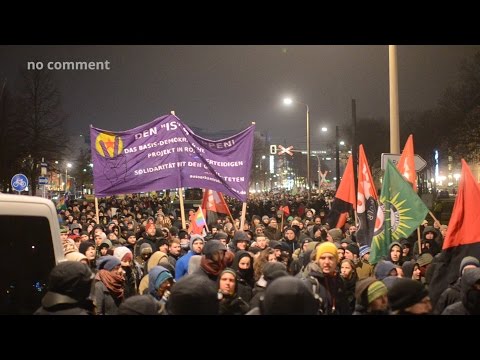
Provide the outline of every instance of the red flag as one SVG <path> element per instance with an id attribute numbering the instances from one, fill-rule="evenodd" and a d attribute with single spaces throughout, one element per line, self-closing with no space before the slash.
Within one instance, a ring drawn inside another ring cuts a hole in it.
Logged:
<path id="1" fill-rule="evenodd" d="M 215 190 L 205 189 L 201 207 L 204 212 L 204 216 L 209 219 L 209 223 L 215 223 L 217 218 L 217 213 L 225 214 L 231 217 L 230 211 L 227 205 L 221 192 L 213 191 Z"/>
<path id="2" fill-rule="evenodd" d="M 458 193 L 455 201 L 447 231 L 446 237 L 443 245 L 443 249 L 480 242 L 480 227 L 477 225 L 480 224 L 480 189 L 473 176 L 469 167 L 466 162 L 462 158 L 462 172 L 459 185 Z"/>
<path id="3" fill-rule="evenodd" d="M 480 189 L 466 162 L 462 158 L 462 172 L 457 195 L 454 205 L 443 246 L 442 254 L 438 262 L 432 275 L 429 287 L 429 293 L 434 304 L 438 301 L 439 297 L 446 288 L 457 280 L 458 276 L 459 267 L 463 258 L 469 256 L 480 258 L 480 223 Z"/>
<path id="4" fill-rule="evenodd" d="M 288 205 L 284 206 L 280 206 L 279 209 L 281 211 L 283 211 L 284 215 L 288 217 L 290 215 L 290 211 Z"/>
<path id="5" fill-rule="evenodd" d="M 190 233 L 202 235 L 203 229 L 206 224 L 206 222 L 203 213 L 202 208 L 199 207 L 194 216 L 192 217 L 190 225 L 188 231 L 188 233 Z"/>
<path id="6" fill-rule="evenodd" d="M 378 206 L 378 198 L 375 186 L 368 163 L 364 150 L 363 145 L 359 145 L 359 152 L 358 182 L 357 203 L 358 228 L 356 234 L 357 242 L 362 245 L 366 245 L 370 246 L 373 238 Z"/>
<path id="7" fill-rule="evenodd" d="M 414 156 L 415 156 L 413 142 L 413 135 L 410 135 L 407 140 L 399 161 L 397 165 L 397 168 L 399 171 L 405 178 L 409 183 L 411 183 L 415 192 L 417 191 L 417 185 L 415 165 Z"/>
<path id="8" fill-rule="evenodd" d="M 332 226 L 334 223 L 336 228 L 341 228 L 345 224 L 348 214 L 351 209 L 356 207 L 356 198 L 354 178 L 353 163 L 352 156 L 350 156 L 348 160 L 347 165 L 339 186 L 337 190 L 327 222 Z"/>

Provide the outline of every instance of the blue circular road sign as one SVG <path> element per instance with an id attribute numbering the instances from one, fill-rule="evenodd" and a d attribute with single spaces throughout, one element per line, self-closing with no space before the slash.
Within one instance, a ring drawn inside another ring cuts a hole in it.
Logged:
<path id="1" fill-rule="evenodd" d="M 14 190 L 20 192 L 26 189 L 28 185 L 28 181 L 27 177 L 23 174 L 17 174 L 13 176 L 11 180 L 11 185 L 13 189 Z"/>

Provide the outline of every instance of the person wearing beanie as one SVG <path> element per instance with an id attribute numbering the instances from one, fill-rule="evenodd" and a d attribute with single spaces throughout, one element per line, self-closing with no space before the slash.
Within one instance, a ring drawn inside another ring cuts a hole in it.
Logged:
<path id="1" fill-rule="evenodd" d="M 335 242 L 342 243 L 343 235 L 342 230 L 338 228 L 334 228 L 327 231 L 327 240 L 330 242 Z"/>
<path id="2" fill-rule="evenodd" d="M 358 277 L 359 281 L 368 277 L 372 277 L 374 273 L 374 269 L 373 267 L 369 262 L 369 258 L 371 249 L 368 245 L 364 245 L 359 248 L 359 251 L 360 261 L 357 262 L 356 266 L 356 270 Z"/>
<path id="3" fill-rule="evenodd" d="M 94 242 L 89 241 L 84 242 L 80 243 L 79 248 L 79 252 L 85 255 L 88 261 L 88 264 L 90 268 L 93 272 L 96 272 L 96 261 L 97 255 Z"/>
<path id="4" fill-rule="evenodd" d="M 420 282 L 411 279 L 403 278 L 399 278 L 392 286 L 388 293 L 388 300 L 394 313 L 398 315 L 422 315 L 431 313 L 432 309 L 432 305 L 426 289 Z"/>
<path id="5" fill-rule="evenodd" d="M 442 314 L 442 313 L 448 306 L 453 304 L 461 300 L 462 278 L 466 271 L 480 267 L 480 263 L 478 259 L 472 256 L 467 256 L 462 259 L 460 264 L 459 271 L 459 276 L 456 281 L 443 291 L 438 300 L 435 306 L 433 313 L 436 315 Z"/>
<path id="6" fill-rule="evenodd" d="M 114 256 L 120 260 L 122 268 L 126 274 L 124 274 L 125 280 L 125 292 L 124 297 L 128 298 L 137 294 L 137 290 L 142 274 L 138 268 L 134 266 L 133 255 L 129 248 L 125 246 L 120 246 L 114 249 Z"/>
<path id="7" fill-rule="evenodd" d="M 480 315 L 480 268 L 476 267 L 463 272 L 460 296 L 460 300 L 449 306 L 442 312 L 442 315 Z"/>
<path id="8" fill-rule="evenodd" d="M 94 279 L 94 275 L 87 265 L 80 262 L 70 261 L 65 261 L 54 267 L 49 275 L 48 290 L 42 299 L 40 308 L 35 311 L 34 315 L 90 315 L 94 314 L 94 307 L 91 296 L 92 283 Z"/>
<path id="9" fill-rule="evenodd" d="M 118 311 L 118 315 L 160 315 L 160 306 L 159 302 L 152 297 L 148 295 L 135 295 L 125 300 L 119 307 Z"/>
<path id="10" fill-rule="evenodd" d="M 351 313 L 347 299 L 345 295 L 345 288 L 344 283 L 340 276 L 340 273 L 337 269 L 338 258 L 337 247 L 331 242 L 325 242 L 316 247 L 315 254 L 315 261 L 318 266 L 317 271 L 315 267 L 308 275 L 314 281 L 318 282 L 318 286 L 316 286 L 317 295 L 323 299 L 322 308 L 323 313 L 327 315 L 331 315 L 335 314 L 346 315 Z"/>
<path id="11" fill-rule="evenodd" d="M 96 311 L 98 315 L 116 315 L 118 311 L 119 306 L 124 299 L 124 287 L 125 283 L 124 270 L 122 269 L 120 260 L 114 256 L 107 255 L 99 258 L 97 261 L 97 265 L 98 271 L 95 277 L 95 299 Z"/>
<path id="12" fill-rule="evenodd" d="M 248 303 L 240 296 L 239 297 L 237 286 L 238 286 L 237 277 L 235 270 L 229 268 L 225 268 L 221 273 L 218 280 L 218 289 L 220 302 L 219 313 L 221 315 L 242 315 L 248 312 L 250 308 Z"/>
<path id="13" fill-rule="evenodd" d="M 398 275 L 396 266 L 392 263 L 392 262 L 383 260 L 379 262 L 378 262 L 375 268 L 374 273 L 376 279 L 381 280 L 388 276 L 396 276 Z"/>
<path id="14" fill-rule="evenodd" d="M 226 258 L 227 248 L 223 243 L 218 240 L 209 240 L 205 246 L 202 257 L 200 261 L 200 268 L 196 271 L 191 274 L 193 275 L 206 277 L 216 284 L 218 280 L 218 277 L 220 274 L 228 265 L 226 262 Z"/>
<path id="15" fill-rule="evenodd" d="M 386 315 L 390 314 L 388 303 L 388 298 L 387 296 L 388 290 L 384 283 L 381 282 L 372 277 L 369 277 L 357 282 L 355 291 L 356 305 L 355 311 L 352 315 Z"/>
<path id="16" fill-rule="evenodd" d="M 278 278 L 271 283 L 265 291 L 264 295 L 260 300 L 259 308 L 261 315 L 318 315 L 320 307 L 320 302 L 318 298 L 313 292 L 305 280 L 289 276 Z"/>
<path id="17" fill-rule="evenodd" d="M 352 243 L 351 242 L 345 249 L 345 258 L 350 260 L 353 261 L 354 264 L 358 263 L 359 255 L 359 249 L 357 245 Z"/>
<path id="18" fill-rule="evenodd" d="M 170 296 L 166 306 L 166 313 L 169 315 L 218 315 L 219 311 L 218 289 L 217 285 L 205 277 L 193 274 L 182 278 L 172 288 Z"/>

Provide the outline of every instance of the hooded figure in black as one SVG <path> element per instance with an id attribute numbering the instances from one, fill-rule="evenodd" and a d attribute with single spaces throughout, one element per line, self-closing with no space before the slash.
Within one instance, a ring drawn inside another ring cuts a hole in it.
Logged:
<path id="1" fill-rule="evenodd" d="M 35 312 L 35 315 L 91 315 L 95 312 L 93 302 L 90 297 L 94 275 L 87 265 L 79 262 L 66 261 L 59 264 L 51 271 L 49 279 L 48 291 L 43 298 L 41 302 L 42 306 Z"/>
<path id="2" fill-rule="evenodd" d="M 474 268 L 464 272 L 462 277 L 461 288 L 461 300 L 447 307 L 442 313 L 442 315 L 480 315 L 480 268 Z"/>
<path id="3" fill-rule="evenodd" d="M 255 284 L 253 265 L 254 258 L 246 251 L 238 251 L 235 255 L 232 265 L 233 270 L 236 272 L 237 278 L 237 291 L 240 297 L 244 299 L 246 302 L 250 302 L 252 295 L 252 291 Z M 249 264 L 247 269 L 245 269 L 246 264 Z"/>
<path id="4" fill-rule="evenodd" d="M 321 301 L 313 292 L 307 281 L 290 276 L 283 276 L 273 281 L 266 290 L 264 295 L 260 300 L 260 313 L 263 315 L 318 315 Z"/>

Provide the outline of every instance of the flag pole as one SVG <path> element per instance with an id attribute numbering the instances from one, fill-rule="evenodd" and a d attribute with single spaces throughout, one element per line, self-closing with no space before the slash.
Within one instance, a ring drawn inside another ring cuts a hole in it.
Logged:
<path id="1" fill-rule="evenodd" d="M 95 202 L 96 218 L 97 224 L 99 224 L 99 210 L 98 203 L 98 199 L 95 195 Z"/>
<path id="2" fill-rule="evenodd" d="M 418 244 L 419 254 L 420 256 L 422 252 L 421 245 L 421 240 L 420 227 L 417 227 L 417 238 Z"/>
<path id="3" fill-rule="evenodd" d="M 183 188 L 181 186 L 179 189 L 178 187 L 180 205 L 181 215 L 182 229 L 186 229 L 185 211 L 184 206 L 183 192 Z"/>
<path id="4" fill-rule="evenodd" d="M 246 209 L 247 203 L 245 202 L 243 202 L 242 207 L 242 212 L 241 219 L 240 230 L 243 231 L 244 227 L 246 213 Z M 234 225 L 235 227 L 235 222 Z"/>
<path id="5" fill-rule="evenodd" d="M 440 224 L 440 221 L 436 218 L 432 212 L 432 211 L 429 210 L 429 213 L 432 218 L 433 218 L 434 222 L 439 222 Z"/>

